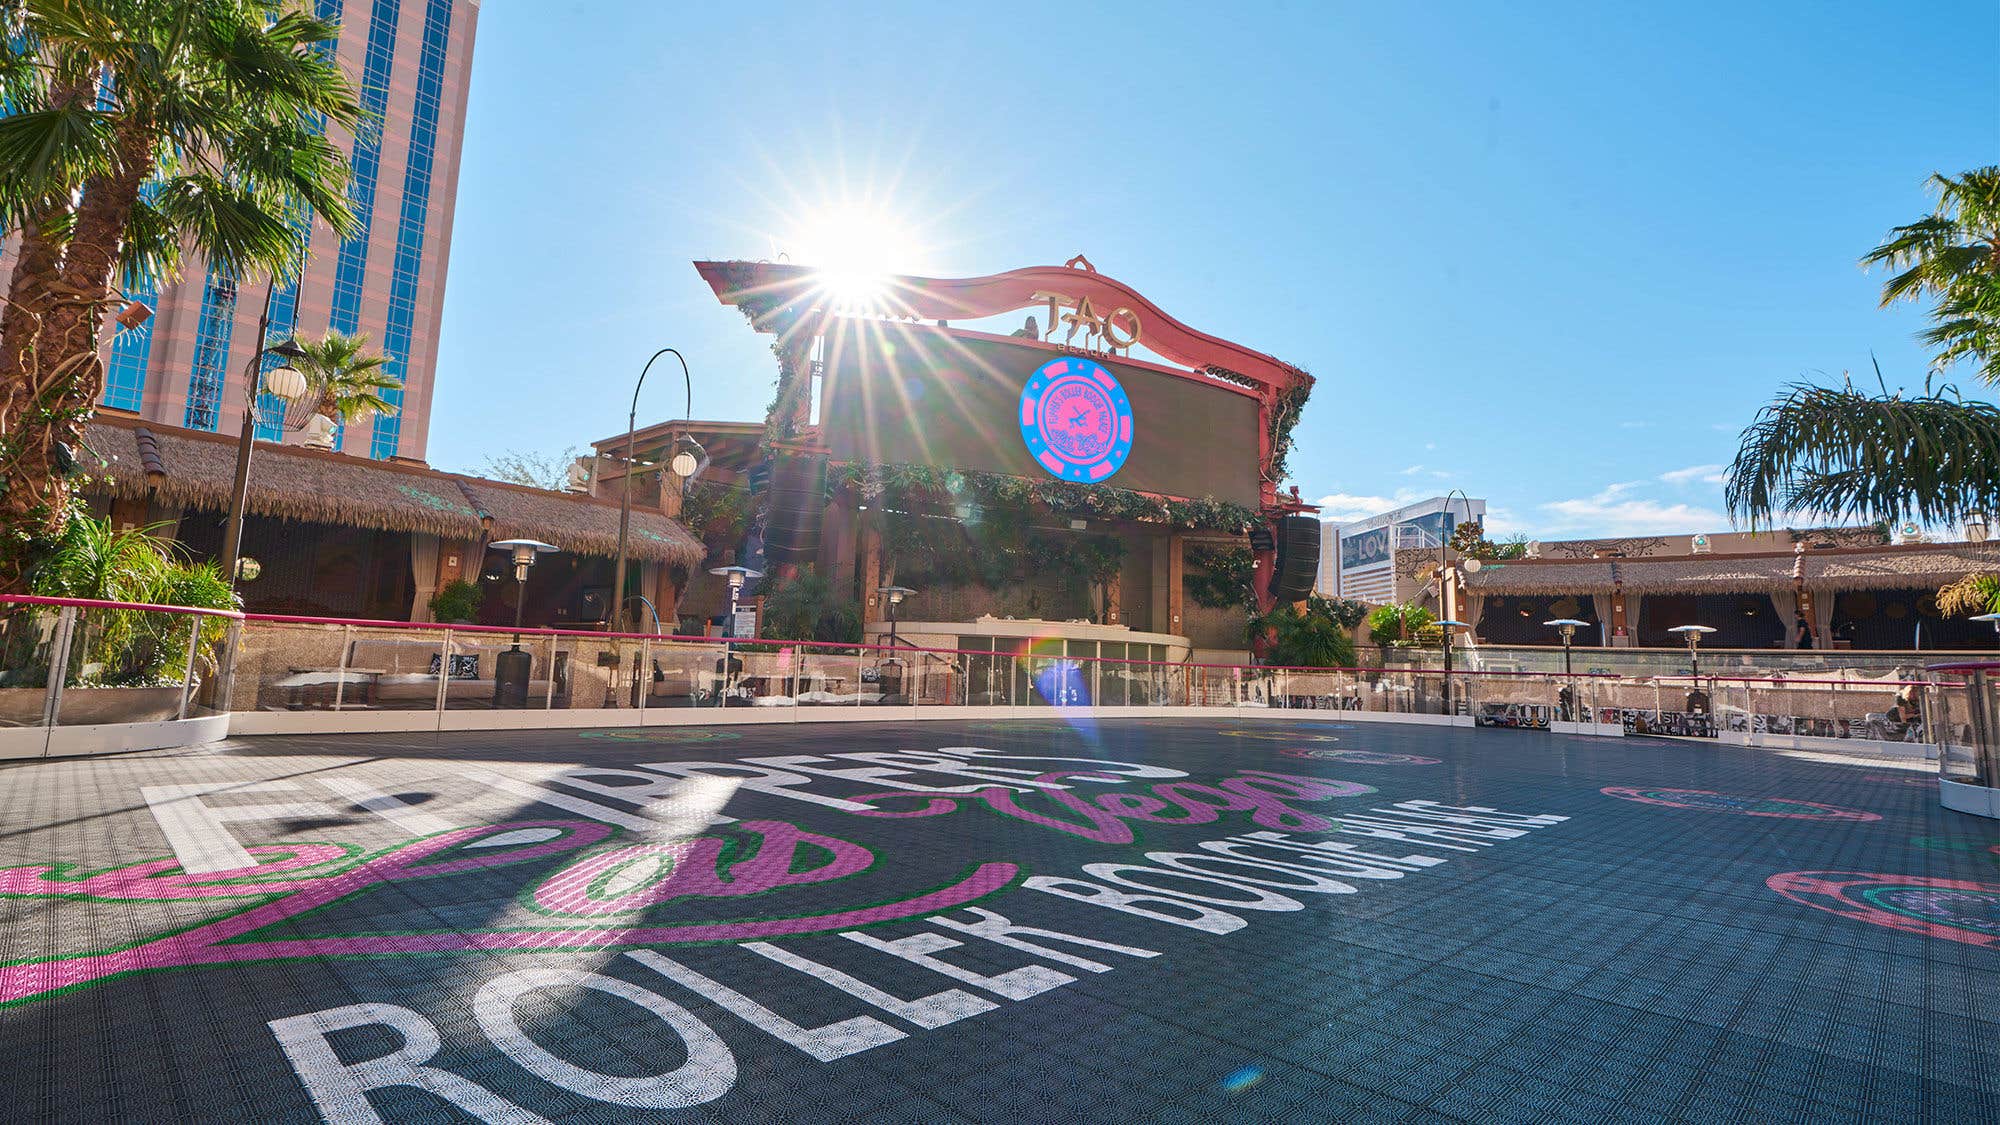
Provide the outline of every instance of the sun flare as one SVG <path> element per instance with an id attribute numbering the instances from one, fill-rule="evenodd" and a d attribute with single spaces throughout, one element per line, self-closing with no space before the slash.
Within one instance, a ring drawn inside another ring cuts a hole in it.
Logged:
<path id="1" fill-rule="evenodd" d="M 888 277 L 916 272 L 927 251 L 908 224 L 880 207 L 848 204 L 821 209 L 804 217 L 791 244 L 791 256 L 797 263 L 817 268 L 827 291 L 842 305 L 865 305 L 883 297 Z"/>

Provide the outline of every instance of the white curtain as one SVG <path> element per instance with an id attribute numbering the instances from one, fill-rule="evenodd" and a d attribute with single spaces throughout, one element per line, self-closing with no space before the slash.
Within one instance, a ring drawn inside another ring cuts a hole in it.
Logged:
<path id="1" fill-rule="evenodd" d="M 437 576 L 439 553 L 439 536 L 432 534 L 412 532 L 410 550 L 415 593 L 412 608 L 412 621 L 427 622 L 433 620 L 429 602 L 437 591 Z"/>
<path id="2" fill-rule="evenodd" d="M 1466 603 L 1464 620 L 1473 628 L 1465 635 L 1468 645 L 1476 645 L 1478 641 L 1477 630 L 1483 614 L 1486 595 L 1465 590 L 1463 594 Z"/>
<path id="3" fill-rule="evenodd" d="M 1836 596 L 1834 591 L 1829 589 L 1813 590 L 1812 627 L 1815 635 L 1814 642 L 1817 648 L 1825 649 L 1832 647 L 1831 624 Z"/>
<path id="4" fill-rule="evenodd" d="M 663 611 L 657 601 L 661 564 L 657 562 L 640 563 L 638 594 L 646 599 L 643 603 L 634 598 L 628 605 L 628 620 L 633 623 L 630 627 L 643 631 L 675 632 L 671 624 L 658 619 Z"/>
<path id="5" fill-rule="evenodd" d="M 1784 628 L 1785 636 L 1784 647 L 1788 649 L 1796 647 L 1798 640 L 1798 599 L 1796 590 L 1788 588 L 1770 593 L 1774 608 Z"/>
<path id="6" fill-rule="evenodd" d="M 1600 644 L 1605 647 L 1611 646 L 1612 615 L 1612 596 L 1608 593 L 1596 593 L 1590 595 L 1594 613 L 1600 625 Z"/>

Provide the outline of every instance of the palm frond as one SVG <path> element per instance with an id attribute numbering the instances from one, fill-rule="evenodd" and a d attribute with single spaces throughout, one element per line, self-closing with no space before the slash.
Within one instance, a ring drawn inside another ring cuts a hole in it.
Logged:
<path id="1" fill-rule="evenodd" d="M 1948 389 L 1914 398 L 1895 394 L 1869 396 L 1853 389 L 1794 384 L 1761 411 L 1743 438 L 1725 481 L 1725 500 L 1732 514 L 1756 528 L 1780 518 L 1851 519 L 1943 523 L 2000 507 L 2000 406 L 1961 399 Z"/>

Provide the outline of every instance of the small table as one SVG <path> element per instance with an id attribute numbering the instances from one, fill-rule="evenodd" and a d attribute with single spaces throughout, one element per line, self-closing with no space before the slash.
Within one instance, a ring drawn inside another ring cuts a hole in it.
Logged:
<path id="1" fill-rule="evenodd" d="M 286 708 L 292 710 L 305 709 L 313 705 L 307 697 L 314 689 L 337 688 L 342 684 L 358 684 L 363 688 L 361 703 L 365 706 L 372 706 L 376 703 L 377 688 L 380 678 L 388 673 L 386 669 L 361 668 L 333 669 L 292 667 L 290 676 L 274 682 L 272 686 L 285 688 L 287 692 Z M 320 707 L 332 707 L 334 693 L 327 693 Z"/>

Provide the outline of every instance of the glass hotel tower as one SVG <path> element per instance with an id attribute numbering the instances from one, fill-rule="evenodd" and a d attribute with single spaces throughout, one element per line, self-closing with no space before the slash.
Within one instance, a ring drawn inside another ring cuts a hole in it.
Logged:
<path id="1" fill-rule="evenodd" d="M 313 0 L 321 16 L 339 21 L 338 57 L 377 125 L 354 136 L 334 125 L 328 130 L 350 154 L 354 172 L 349 191 L 360 226 L 344 241 L 316 223 L 303 280 L 272 293 L 270 340 L 317 336 L 328 328 L 365 333 L 403 383 L 397 415 L 360 422 L 338 435 L 343 452 L 377 458 L 424 458 L 478 0 Z M 230 278 L 190 259 L 180 280 L 156 292 L 131 294 L 157 309 L 152 321 L 108 339 L 103 406 L 136 413 L 159 423 L 234 434 L 242 425 L 246 373 L 269 283 L 268 277 Z M 279 431 L 267 427 L 259 437 L 277 439 Z"/>

